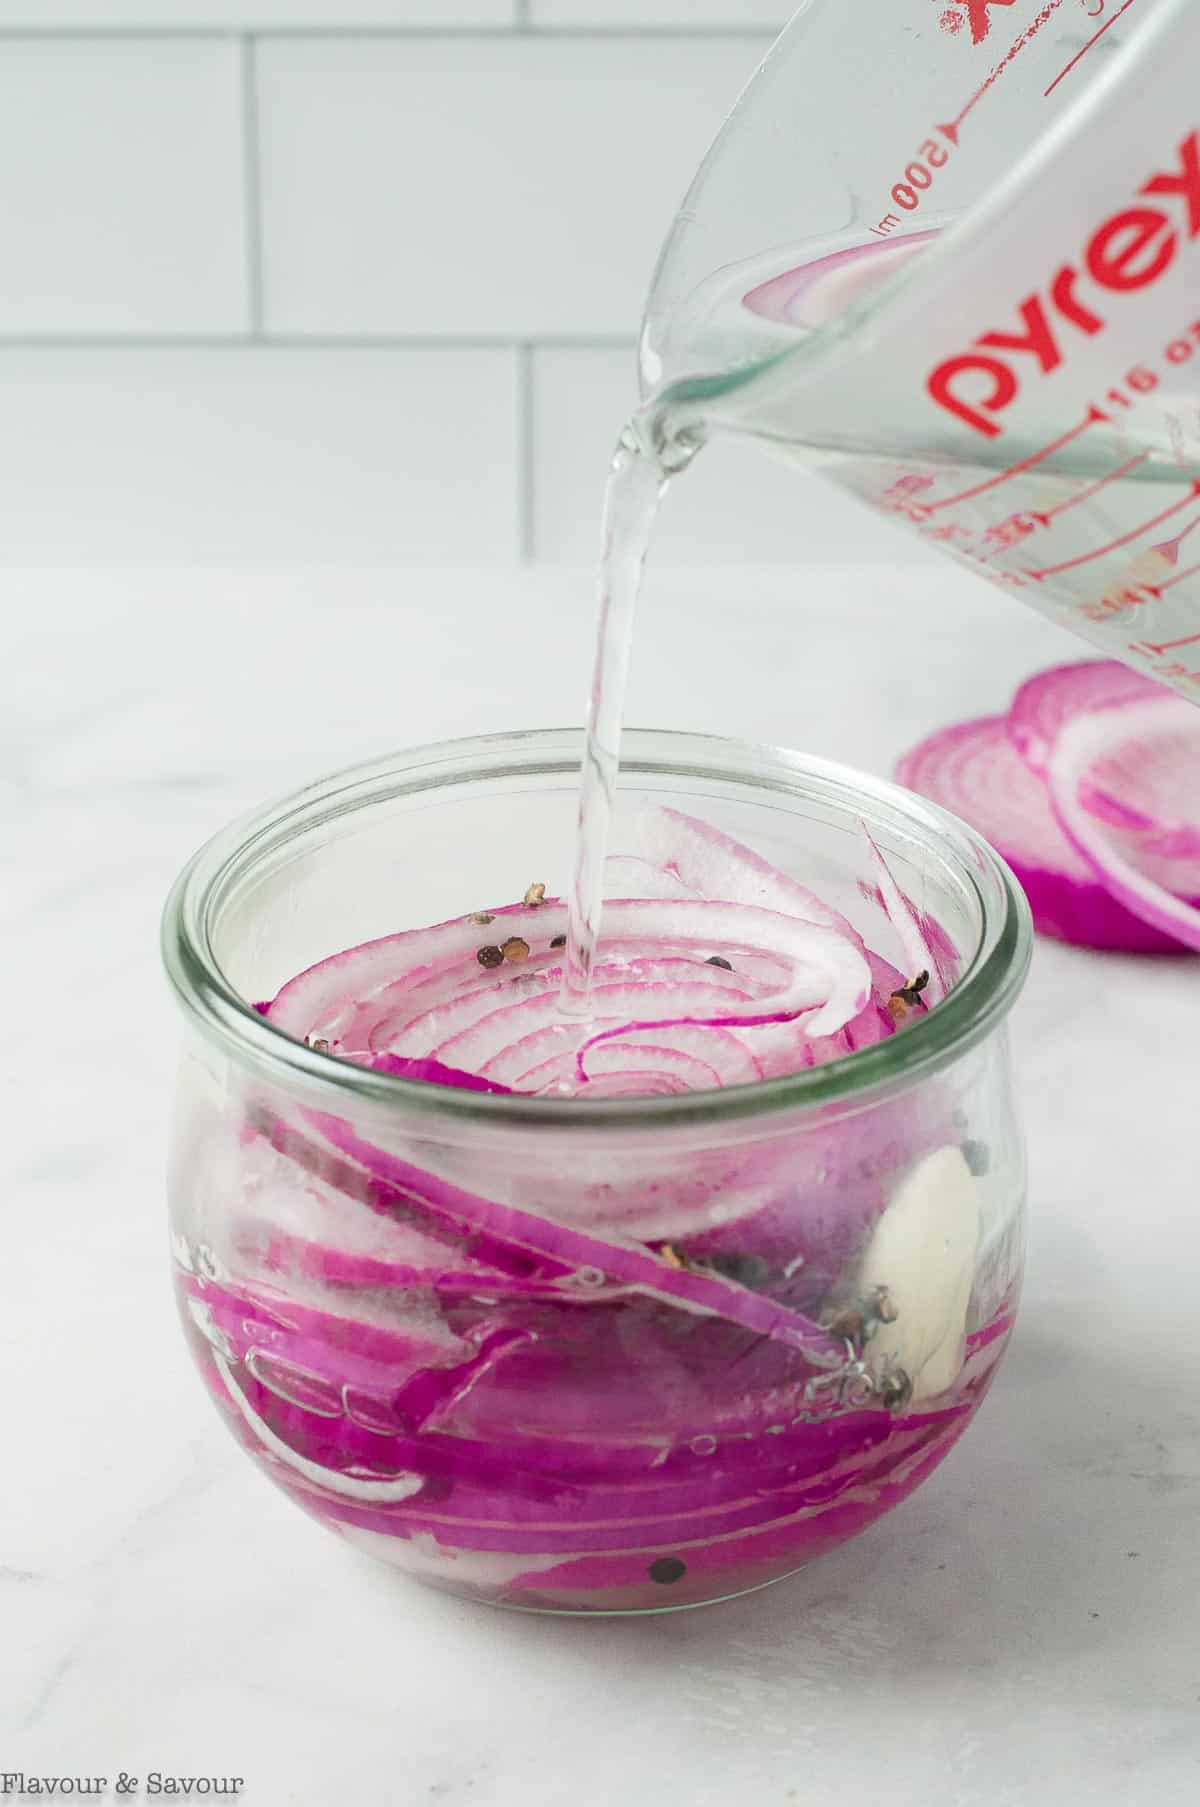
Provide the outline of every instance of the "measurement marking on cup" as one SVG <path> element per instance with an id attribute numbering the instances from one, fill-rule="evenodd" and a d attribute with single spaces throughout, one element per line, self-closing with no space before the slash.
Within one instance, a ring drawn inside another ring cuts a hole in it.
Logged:
<path id="1" fill-rule="evenodd" d="M 994 489 L 1035 466 L 1064 448 L 1095 424 L 1107 422 L 1110 416 L 1093 404 L 1083 420 L 1045 447 L 972 488 L 936 502 L 917 507 L 912 514 L 913 519 L 922 520 L 944 509 L 975 498 Z"/>
<path id="2" fill-rule="evenodd" d="M 1161 584 L 1145 586 L 1156 598 L 1160 598 L 1167 592 L 1200 573 L 1200 564 L 1197 564 L 1174 576 Z M 1187 644 L 1191 642 L 1178 642 L 1177 644 Z M 1194 637 L 1200 640 L 1200 635 Z"/>
<path id="3" fill-rule="evenodd" d="M 1158 645 L 1149 642 L 1131 643 L 1131 650 L 1137 651 L 1154 656 L 1161 656 L 1171 651 L 1194 645 L 1200 644 L 1200 633 Z"/>
<path id="4" fill-rule="evenodd" d="M 922 195 L 934 186 L 935 172 L 949 161 L 950 152 L 938 140 L 937 136 L 931 136 L 922 142 L 915 157 L 905 167 L 902 178 L 891 187 L 891 198 L 895 206 L 908 213 L 916 212 L 922 204 Z M 960 130 L 965 120 L 1026 45 L 1032 40 L 1063 3 L 1063 0 L 1046 0 L 1041 9 L 973 94 L 957 117 L 949 122 L 935 125 L 934 132 L 940 135 L 953 150 L 958 148 Z M 902 221 L 897 213 L 890 211 L 868 230 L 875 236 L 885 238 L 895 231 Z M 981 33 L 972 40 L 978 44 L 987 33 Z M 971 17 L 973 21 L 982 15 L 973 10 Z"/>
<path id="5" fill-rule="evenodd" d="M 932 188 L 936 171 L 949 161 L 950 152 L 931 137 L 920 145 L 919 154 L 908 163 L 904 171 L 905 180 L 893 184 L 890 198 L 905 212 L 913 212 L 921 205 L 921 193 Z M 870 230 L 875 236 L 886 237 L 901 223 L 898 214 L 889 212 Z"/>
<path id="6" fill-rule="evenodd" d="M 1172 539 L 1150 546 L 1131 566 L 1126 580 L 1117 588 L 1109 587 L 1101 597 L 1079 604 L 1081 615 L 1091 622 L 1106 623 L 1114 616 L 1160 601 L 1166 592 L 1197 574 L 1200 566 L 1194 566 L 1167 578 L 1162 577 L 1163 566 L 1170 569 L 1178 564 L 1181 546 L 1200 526 L 1200 515 Z"/>
<path id="7" fill-rule="evenodd" d="M 1184 530 L 1169 541 L 1162 542 L 1152 549 L 1174 566 L 1178 561 L 1180 548 L 1193 532 L 1200 528 L 1200 518 L 1196 519 Z"/>
<path id="8" fill-rule="evenodd" d="M 1044 97 L 1048 98 L 1065 78 L 1073 71 L 1087 54 L 1134 3 L 1134 0 L 1124 0 L 1124 4 L 1108 19 L 1059 74 L 1044 92 Z"/>
<path id="9" fill-rule="evenodd" d="M 1133 530 L 1106 545 L 1096 548 L 1056 565 L 1022 573 L 1025 578 L 1038 581 L 1074 570 L 1120 549 L 1187 507 L 1200 497 L 1200 478 L 1191 484 L 1187 496 Z"/>
<path id="10" fill-rule="evenodd" d="M 1082 491 L 1046 511 L 1030 511 L 1030 518 L 1042 527 L 1049 527 L 1056 518 L 1092 498 L 1111 484 L 1120 480 L 1149 459 L 1151 453 L 1147 450 L 1128 460 L 1125 464 L 1110 472 Z"/>
<path id="11" fill-rule="evenodd" d="M 1144 661 L 1162 660 L 1165 656 L 1183 649 L 1200 645 L 1200 632 L 1161 643 L 1155 643 L 1148 640 L 1126 642 L 1128 653 Z M 1189 670 L 1186 664 L 1177 659 L 1151 667 L 1155 675 L 1167 681 L 1200 687 L 1200 671 Z M 1196 567 L 1193 571 L 1182 575 L 1193 575 L 1200 567 Z"/>

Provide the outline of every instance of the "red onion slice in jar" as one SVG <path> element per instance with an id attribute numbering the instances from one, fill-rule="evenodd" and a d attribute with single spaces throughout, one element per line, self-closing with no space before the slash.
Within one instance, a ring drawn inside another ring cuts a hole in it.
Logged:
<path id="1" fill-rule="evenodd" d="M 871 984 L 870 969 L 857 941 L 841 930 L 746 904 L 726 904 L 706 901 L 664 905 L 664 931 L 673 938 L 694 945 L 701 927 L 705 941 L 724 948 L 767 951 L 791 967 L 790 981 L 779 990 L 743 1004 L 719 995 L 719 986 L 639 987 L 629 1001 L 643 1004 L 648 1014 L 640 1012 L 617 1027 L 600 1030 L 581 1046 L 576 1061 L 577 1078 L 586 1080 L 588 1052 L 607 1039 L 650 1030 L 658 1034 L 680 1028 L 750 1028 L 804 1019 L 812 1036 L 828 1036 L 840 1030 L 868 1006 Z"/>
<path id="2" fill-rule="evenodd" d="M 721 1277 L 672 1265 L 640 1245 L 584 1231 L 505 1202 L 468 1191 L 364 1141 L 343 1120 L 312 1111 L 306 1114 L 312 1129 L 338 1151 L 397 1194 L 401 1200 L 443 1233 L 455 1231 L 469 1241 L 478 1233 L 523 1254 L 616 1281 L 700 1315 L 721 1317 L 800 1351 L 816 1366 L 840 1366 L 846 1353 L 840 1343 L 804 1317 Z"/>
<path id="3" fill-rule="evenodd" d="M 698 897 L 703 894 L 689 886 L 675 873 L 645 858 L 633 855 L 609 855 L 605 861 L 605 896 L 619 898 L 663 898 Z"/>
<path id="4" fill-rule="evenodd" d="M 861 938 L 843 915 L 824 903 L 816 894 L 775 867 L 757 853 L 708 824 L 672 808 L 660 807 L 644 812 L 636 825 L 644 861 L 663 870 L 700 896 L 712 901 L 747 904 L 836 930 L 861 947 Z"/>
<path id="5" fill-rule="evenodd" d="M 878 879 L 883 906 L 895 930 L 912 975 L 925 975 L 921 989 L 927 993 L 929 1003 L 937 1003 L 948 988 L 936 956 L 927 940 L 921 920 L 914 906 L 901 890 L 881 851 L 864 823 L 860 823 L 861 831 L 867 842 Z"/>
<path id="6" fill-rule="evenodd" d="M 429 1084 L 448 1086 L 482 1093 L 505 1095 L 513 1089 L 480 1074 L 453 1067 L 431 1057 L 410 1059 L 390 1053 L 360 1054 L 348 1050 L 344 1058 L 396 1076 Z"/>
<path id="7" fill-rule="evenodd" d="M 311 968 L 284 987 L 265 1013 L 278 1026 L 378 1071 L 469 1089 L 634 1097 L 747 1083 L 850 1054 L 896 1031 L 886 987 L 904 985 L 901 975 L 871 954 L 845 917 L 746 847 L 673 809 L 650 811 L 641 824 L 638 854 L 610 866 L 610 880 L 637 877 L 658 894 L 608 903 L 589 1034 L 557 1014 L 565 909 L 554 899 L 501 908 L 377 940 Z M 381 1211 L 432 1235 L 440 1245 L 476 1256 L 485 1247 L 499 1279 L 516 1276 L 523 1261 L 551 1289 L 582 1267 L 604 1283 L 719 1316 L 801 1347 L 819 1364 L 836 1350 L 804 1317 L 715 1273 L 661 1258 L 652 1244 L 706 1223 L 706 1197 L 739 1199 L 739 1210 L 721 1210 L 722 1238 L 772 1204 L 783 1177 L 750 1151 L 720 1173 L 670 1177 L 632 1175 L 610 1222 L 582 1176 L 566 1176 L 578 1197 L 524 1212 L 363 1142 L 348 1143 L 345 1124 L 307 1112 L 307 1135 L 279 1124 L 269 1131 L 274 1147 L 293 1150 L 314 1134 L 360 1171 L 357 1187 Z M 315 1151 L 306 1163 L 320 1173 L 323 1157 Z"/>
<path id="8" fill-rule="evenodd" d="M 261 1009 L 270 1024 L 316 1049 L 400 1081 L 482 1094 L 462 1102 L 497 1126 L 473 1145 L 445 1109 L 388 1109 L 385 1083 L 353 1120 L 339 1103 L 252 1093 L 237 1155 L 247 1185 L 221 1258 L 186 1269 L 182 1300 L 213 1396 L 246 1445 L 303 1505 L 347 1534 L 382 1540 L 401 1565 L 533 1604 L 562 1590 L 609 1608 L 686 1576 L 700 1597 L 718 1574 L 751 1585 L 763 1563 L 810 1555 L 871 1522 L 945 1453 L 976 1407 L 1005 1341 L 1012 1286 L 973 1296 L 977 1182 L 959 1147 L 970 1132 L 961 1097 L 937 1076 L 860 1106 L 838 1095 L 774 1124 L 772 1135 L 640 1137 L 594 1158 L 586 1112 L 566 1112 L 562 1157 L 529 1162 L 505 1136 L 524 1108 L 482 1093 L 631 1099 L 746 1085 L 852 1056 L 919 1022 L 934 1000 L 921 974 L 956 976 L 951 943 L 905 896 L 875 843 L 866 902 L 915 970 L 893 968 L 837 910 L 724 834 L 669 808 L 646 816 L 635 853 L 611 862 L 590 1022 L 563 1019 L 558 1007 L 567 911 L 535 884 L 524 902 L 381 938 L 307 969 Z M 937 1265 L 954 1206 L 962 1218 L 952 1264 Z M 553 1149 L 553 1106 L 536 1115 Z"/>

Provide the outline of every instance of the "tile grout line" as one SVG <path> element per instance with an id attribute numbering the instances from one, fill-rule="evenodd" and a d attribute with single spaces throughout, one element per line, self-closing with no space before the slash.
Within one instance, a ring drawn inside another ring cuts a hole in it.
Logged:
<path id="1" fill-rule="evenodd" d="M 528 0 L 514 0 L 516 22 L 501 26 L 395 24 L 362 25 L 258 26 L 252 34 L 258 42 L 432 40 L 499 40 L 527 37 L 558 41 L 619 40 L 672 40 L 774 42 L 786 21 L 777 26 L 722 24 L 678 25 L 548 25 L 521 21 Z M 152 25 L 66 28 L 58 31 L 43 27 L 7 27 L 0 24 L 0 42 L 30 42 L 42 44 L 114 41 L 131 42 L 227 42 L 244 36 L 235 25 L 172 28 Z"/>
<path id="2" fill-rule="evenodd" d="M 241 98 L 242 164 L 245 228 L 245 263 L 250 342 L 262 340 L 264 320 L 262 220 L 262 207 L 257 78 L 257 49 L 255 35 L 247 33 L 239 39 L 239 59 Z"/>
<path id="3" fill-rule="evenodd" d="M 546 349 L 588 352 L 629 351 L 638 343 L 634 334 L 592 335 L 548 334 L 526 339 L 512 335 L 399 333 L 395 334 L 291 334 L 264 331 L 256 335 L 241 333 L 122 334 L 116 333 L 36 334 L 0 333 L 0 351 L 44 352 L 105 351 L 119 353 L 181 350 L 330 351 L 513 351 Z"/>
<path id="4" fill-rule="evenodd" d="M 537 448 L 536 411 L 536 344 L 525 339 L 516 346 L 516 392 L 515 449 L 517 485 L 517 551 L 520 562 L 525 565 L 535 564 L 537 556 L 537 482 L 536 459 Z"/>

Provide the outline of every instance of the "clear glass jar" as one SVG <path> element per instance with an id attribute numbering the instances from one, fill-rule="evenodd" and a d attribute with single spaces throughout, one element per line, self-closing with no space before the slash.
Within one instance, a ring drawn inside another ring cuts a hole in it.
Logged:
<path id="1" fill-rule="evenodd" d="M 531 879 L 569 871 L 582 737 L 550 730 L 425 747 L 339 774 L 235 824 L 201 851 L 176 882 L 163 922 L 166 966 L 188 1020 L 169 1179 L 175 1279 L 185 1330 L 207 1389 L 234 1434 L 275 1483 L 331 1530 L 425 1581 L 473 1599 L 545 1611 L 638 1612 L 718 1600 L 778 1578 L 860 1531 L 908 1495 L 945 1456 L 980 1405 L 1009 1337 L 1022 1270 L 1024 1166 L 1003 1023 L 1027 972 L 1032 937 L 1024 899 L 1007 869 L 976 835 L 913 796 L 835 766 L 710 738 L 630 730 L 619 783 L 614 842 L 645 801 L 674 803 L 745 841 L 848 915 L 874 950 L 900 964 L 860 827 L 865 822 L 957 980 L 948 999 L 875 1046 L 779 1080 L 686 1095 L 590 1101 L 484 1094 L 415 1083 L 333 1059 L 271 1027 L 253 1005 L 337 949 L 521 896 Z"/>

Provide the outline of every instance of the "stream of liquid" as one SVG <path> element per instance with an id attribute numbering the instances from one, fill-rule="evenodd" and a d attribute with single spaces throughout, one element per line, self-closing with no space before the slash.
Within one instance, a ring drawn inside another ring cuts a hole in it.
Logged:
<path id="1" fill-rule="evenodd" d="M 664 450 L 653 448 L 637 421 L 624 430 L 614 455 L 605 496 L 602 552 L 599 575 L 599 618 L 580 789 L 574 878 L 569 900 L 568 936 L 561 1002 L 564 1014 L 577 1020 L 589 1017 L 591 976 L 600 929 L 606 859 L 620 757 L 621 736 L 638 599 L 645 562 L 661 500 L 671 479 L 691 461 L 700 440 L 682 437 Z"/>

